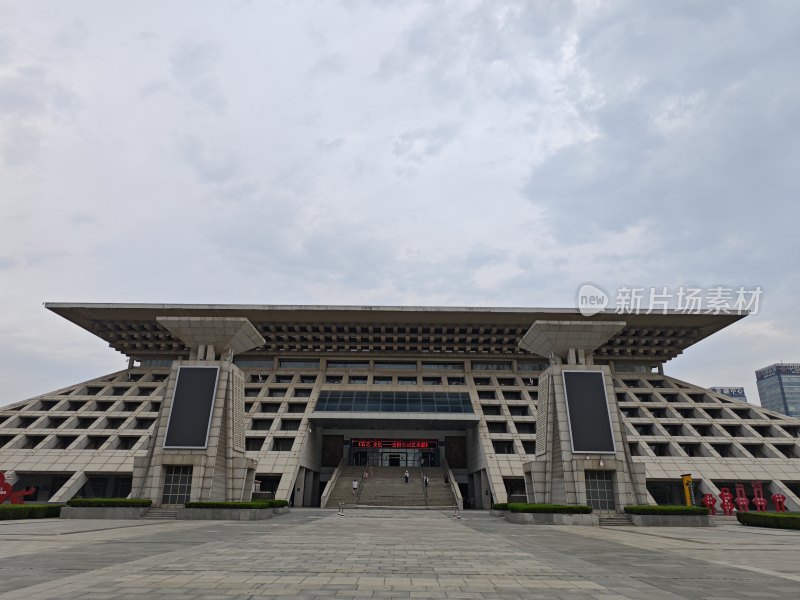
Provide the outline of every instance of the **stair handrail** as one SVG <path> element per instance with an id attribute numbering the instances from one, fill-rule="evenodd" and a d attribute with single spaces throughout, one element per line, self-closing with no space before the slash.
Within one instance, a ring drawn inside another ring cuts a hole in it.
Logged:
<path id="1" fill-rule="evenodd" d="M 321 508 L 325 508 L 335 487 L 336 483 L 344 466 L 345 459 L 344 455 L 340 460 L 332 475 L 331 479 L 327 482 L 322 495 L 320 504 Z"/>
<path id="2" fill-rule="evenodd" d="M 369 466 L 370 468 L 369 460 L 367 460 L 362 473 L 359 483 L 356 496 L 355 507 L 358 508 L 363 488 L 364 480 L 368 478 Z"/>
<path id="3" fill-rule="evenodd" d="M 458 486 L 451 469 L 446 459 L 443 459 L 442 465 L 445 470 L 446 474 L 448 478 L 450 488 L 456 503 L 458 509 L 463 510 L 463 498 L 461 494 L 460 488 Z"/>

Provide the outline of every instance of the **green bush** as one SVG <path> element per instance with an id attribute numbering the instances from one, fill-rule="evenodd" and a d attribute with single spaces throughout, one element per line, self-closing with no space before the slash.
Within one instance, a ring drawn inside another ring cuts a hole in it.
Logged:
<path id="1" fill-rule="evenodd" d="M 148 499 L 127 498 L 74 498 L 66 502 L 69 507 L 150 507 L 153 501 Z"/>
<path id="2" fill-rule="evenodd" d="M 703 507 L 676 505 L 633 505 L 624 507 L 625 513 L 635 515 L 708 515 L 709 511 L 707 508 Z"/>
<path id="3" fill-rule="evenodd" d="M 220 508 L 243 509 L 257 509 L 276 508 L 288 506 L 288 501 L 284 500 L 257 500 L 249 502 L 189 502 L 185 504 L 185 508 Z"/>
<path id="4" fill-rule="evenodd" d="M 62 505 L 58 504 L 4 504 L 0 506 L 0 520 L 32 519 L 47 518 L 59 518 L 60 512 Z"/>
<path id="5" fill-rule="evenodd" d="M 800 513 L 778 513 L 750 512 L 746 513 L 742 512 L 737 512 L 737 518 L 738 522 L 747 526 L 753 526 L 775 528 L 800 530 Z"/>
<path id="6" fill-rule="evenodd" d="M 495 510 L 502 510 L 500 511 L 508 510 L 508 503 L 496 503 L 492 505 L 492 509 Z"/>
<path id="7" fill-rule="evenodd" d="M 508 503 L 508 511 L 515 513 L 543 513 L 566 514 L 587 514 L 592 512 L 592 508 L 584 505 L 568 505 L 546 504 L 516 503 Z"/>

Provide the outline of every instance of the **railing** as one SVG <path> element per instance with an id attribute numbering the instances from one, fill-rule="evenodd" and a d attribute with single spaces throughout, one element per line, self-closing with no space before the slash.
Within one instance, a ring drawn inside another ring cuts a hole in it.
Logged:
<path id="1" fill-rule="evenodd" d="M 446 473 L 452 493 L 456 503 L 457 509 L 463 510 L 463 498 L 461 494 L 460 489 L 455 479 L 449 464 L 446 459 L 443 459 L 442 465 Z"/>
<path id="2" fill-rule="evenodd" d="M 320 504 L 321 508 L 325 508 L 334 489 L 346 459 L 343 457 L 337 466 L 331 478 L 327 483 L 322 494 Z"/>
<path id="3" fill-rule="evenodd" d="M 358 508 L 364 484 L 364 480 L 369 478 L 369 473 L 370 465 L 368 460 L 366 464 L 362 473 L 361 478 L 358 483 L 358 487 L 356 496 L 355 501 L 355 507 Z"/>

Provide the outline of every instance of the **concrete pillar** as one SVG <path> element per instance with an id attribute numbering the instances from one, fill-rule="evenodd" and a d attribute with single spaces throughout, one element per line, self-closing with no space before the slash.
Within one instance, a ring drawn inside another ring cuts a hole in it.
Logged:
<path id="1" fill-rule="evenodd" d="M 773 480 L 765 485 L 765 490 L 764 494 L 768 501 L 768 506 L 771 510 L 774 508 L 770 497 L 776 493 L 780 493 L 786 497 L 786 501 L 785 506 L 788 511 L 796 511 L 800 510 L 800 498 L 779 480 Z"/>
<path id="2" fill-rule="evenodd" d="M 299 467 L 295 480 L 294 489 L 294 506 L 304 506 L 303 502 L 305 486 L 305 471 L 306 471 L 304 467 Z"/>
<path id="3" fill-rule="evenodd" d="M 58 490 L 53 494 L 49 500 L 52 503 L 58 503 L 65 502 L 73 497 L 85 484 L 88 478 L 84 471 L 80 471 L 73 474 L 67 482 Z"/>

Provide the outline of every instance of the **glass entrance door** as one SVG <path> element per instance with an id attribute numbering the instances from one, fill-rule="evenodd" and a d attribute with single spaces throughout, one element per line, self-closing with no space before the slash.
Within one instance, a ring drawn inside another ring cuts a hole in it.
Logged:
<path id="1" fill-rule="evenodd" d="M 613 479 L 611 471 L 600 471 L 586 470 L 585 477 L 587 500 L 588 505 L 597 510 L 615 510 L 615 499 Z"/>

